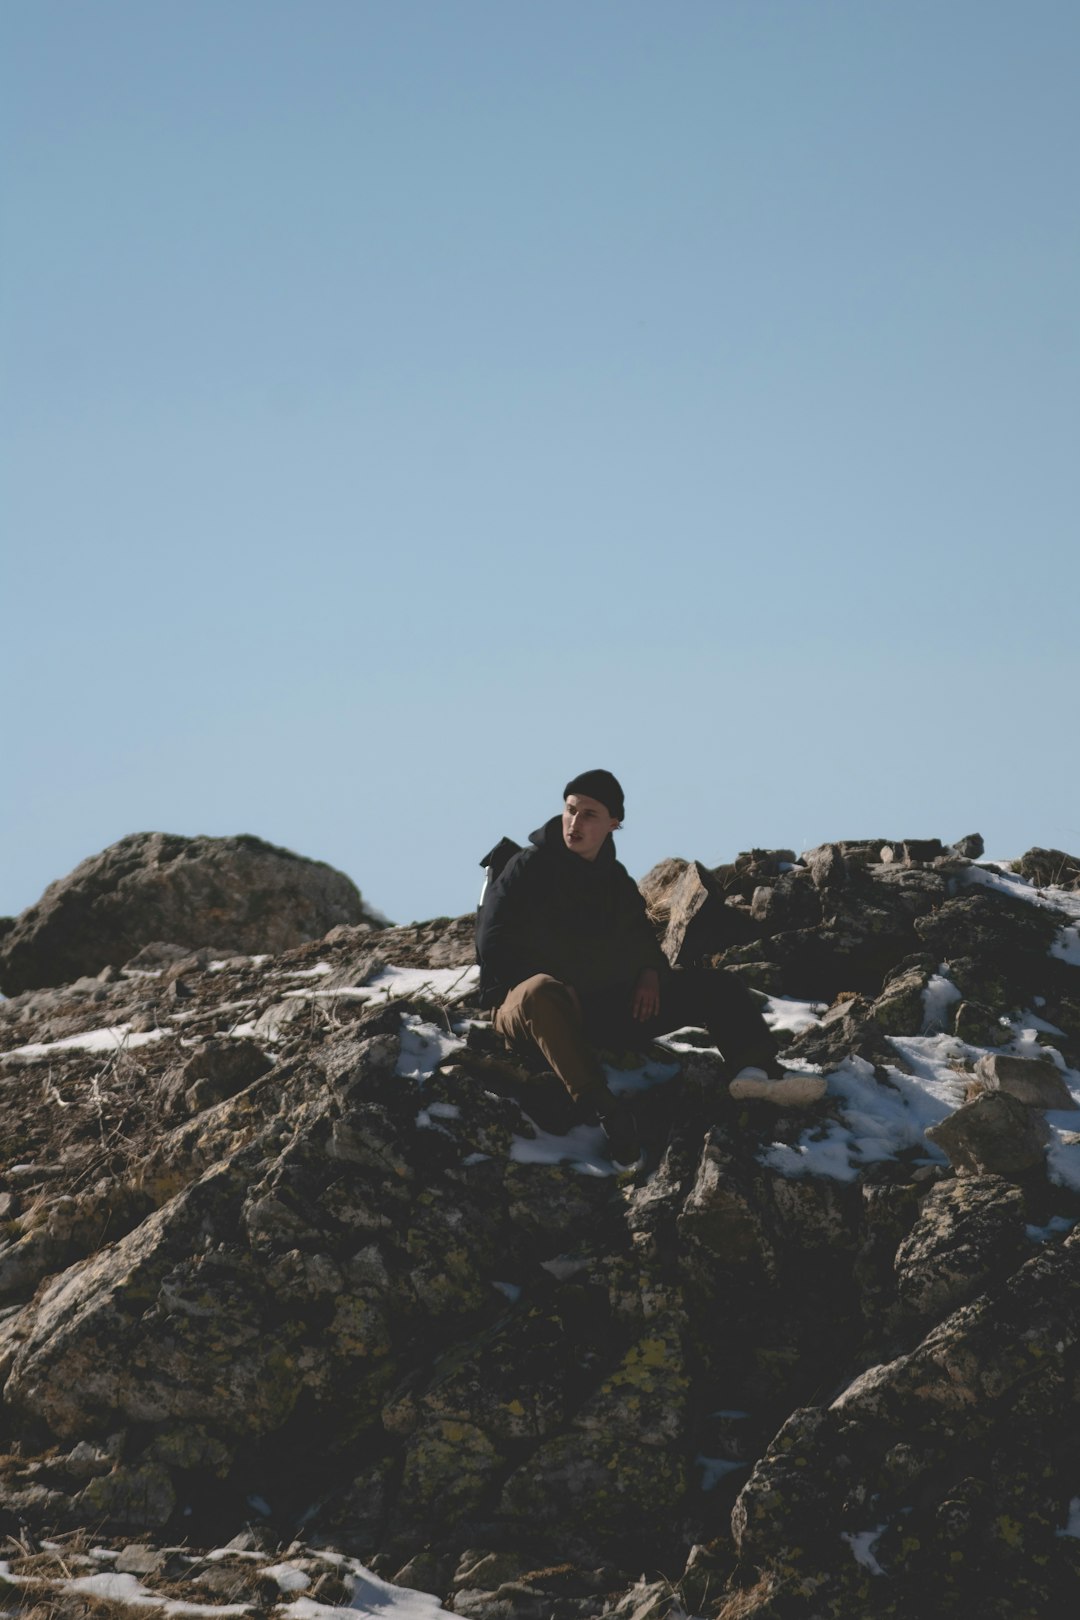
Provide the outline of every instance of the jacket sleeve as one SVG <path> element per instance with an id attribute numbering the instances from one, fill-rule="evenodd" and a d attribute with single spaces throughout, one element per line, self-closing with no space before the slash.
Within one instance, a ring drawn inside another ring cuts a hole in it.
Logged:
<path id="1" fill-rule="evenodd" d="M 667 961 L 648 916 L 644 898 L 632 877 L 626 872 L 625 900 L 627 932 L 640 952 L 639 970 L 650 966 L 659 970 L 667 966 Z"/>
<path id="2" fill-rule="evenodd" d="M 530 898 L 535 889 L 537 874 L 531 851 L 527 850 L 510 860 L 485 894 L 477 921 L 476 938 L 477 955 L 481 968 L 482 999 L 488 1004 L 501 1000 L 509 989 L 539 970 L 528 958 L 528 915 Z"/>

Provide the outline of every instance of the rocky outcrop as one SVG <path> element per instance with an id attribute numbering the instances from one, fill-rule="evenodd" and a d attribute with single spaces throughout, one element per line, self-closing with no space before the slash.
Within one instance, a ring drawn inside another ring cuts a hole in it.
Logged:
<path id="1" fill-rule="evenodd" d="M 796 861 L 793 851 L 750 851 L 729 865 L 707 870 L 694 863 L 664 862 L 641 883 L 653 916 L 666 929 L 662 940 L 670 960 L 682 965 L 705 958 L 738 970 L 757 986 L 772 993 L 810 995 L 830 1000 L 841 991 L 879 993 L 887 973 L 902 958 L 921 949 L 915 919 L 932 912 L 948 898 L 950 880 L 970 859 L 956 848 L 944 849 L 938 841 L 875 841 L 822 845 Z"/>
<path id="2" fill-rule="evenodd" d="M 790 1079 L 729 1083 L 717 1055 L 692 1034 L 611 1077 L 632 1095 L 648 1159 L 637 1175 L 614 1175 L 599 1133 L 573 1115 L 560 1088 L 504 1048 L 473 1004 L 470 917 L 401 929 L 348 924 L 270 958 L 163 947 L 68 985 L 27 991 L 0 1006 L 0 1521 L 20 1537 L 11 1580 L 45 1580 L 54 1614 L 73 1613 L 91 1554 L 159 1597 L 284 1611 L 297 1591 L 328 1604 L 428 1591 L 462 1616 L 625 1619 L 964 1615 L 989 1589 L 999 1616 L 1066 1613 L 1080 1581 L 1075 1449 L 1080 1433 L 1080 1174 L 1070 1180 L 1071 1110 L 1080 1092 L 1080 969 L 1060 947 L 1072 890 L 1031 892 L 928 839 L 750 852 L 724 870 L 667 862 L 646 885 L 659 932 L 676 961 L 719 959 L 771 994 Z"/>
<path id="3" fill-rule="evenodd" d="M 1066 1615 L 1075 1604 L 1080 1561 L 1062 1531 L 1075 1490 L 1076 1401 L 1075 1370 L 1080 1333 L 1080 1244 L 1068 1237 L 1062 1246 L 1027 1260 L 1002 1285 L 945 1317 L 911 1352 L 863 1372 L 830 1404 L 803 1408 L 788 1419 L 758 1462 L 735 1507 L 733 1526 L 740 1559 L 768 1572 L 751 1603 L 721 1605 L 719 1615 L 789 1613 L 821 1616 L 963 1614 L 977 1597 L 992 1594 L 992 1613 L 1011 1616 Z"/>
<path id="4" fill-rule="evenodd" d="M 158 951 L 179 947 L 179 957 L 198 947 L 212 947 L 218 954 L 280 952 L 321 937 L 336 924 L 382 924 L 385 920 L 366 910 L 356 887 L 346 876 L 324 863 L 310 860 L 251 836 L 216 838 L 147 833 L 128 836 L 80 865 L 66 877 L 51 884 L 36 904 L 0 928 L 0 990 L 9 997 L 29 989 L 61 984 L 130 962 L 139 951 L 161 941 Z"/>

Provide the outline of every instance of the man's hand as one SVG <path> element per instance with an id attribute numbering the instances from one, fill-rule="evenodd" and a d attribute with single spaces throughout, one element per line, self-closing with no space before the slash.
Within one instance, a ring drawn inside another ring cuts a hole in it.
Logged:
<path id="1" fill-rule="evenodd" d="M 633 992 L 632 1013 L 635 1020 L 646 1021 L 659 1015 L 660 1007 L 660 993 L 659 974 L 655 968 L 645 968 L 640 973 Z"/>

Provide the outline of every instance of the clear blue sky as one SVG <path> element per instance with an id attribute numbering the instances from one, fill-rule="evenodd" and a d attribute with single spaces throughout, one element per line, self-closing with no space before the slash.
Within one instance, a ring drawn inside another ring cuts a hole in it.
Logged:
<path id="1" fill-rule="evenodd" d="M 1080 7 L 1072 0 L 249 0 L 7 0 L 0 12 L 2 197 L 3 663 L 0 913 L 18 912 L 79 860 L 130 831 L 253 832 L 339 866 L 395 921 L 462 911 L 475 903 L 479 857 L 503 832 L 520 838 L 557 808 L 568 775 L 601 764 L 622 778 L 629 807 L 619 853 L 637 875 L 668 853 L 716 863 L 751 845 L 807 846 L 834 837 L 984 834 L 994 855 L 1044 843 L 1080 851 L 1080 473 Z"/>

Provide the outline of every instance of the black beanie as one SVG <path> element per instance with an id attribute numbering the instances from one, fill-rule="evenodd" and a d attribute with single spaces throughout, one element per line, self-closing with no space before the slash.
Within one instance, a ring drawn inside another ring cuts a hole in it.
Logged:
<path id="1" fill-rule="evenodd" d="M 622 821 L 624 814 L 624 798 L 622 788 L 613 774 L 603 769 L 595 769 L 583 772 L 568 782 L 563 793 L 564 800 L 572 794 L 579 794 L 595 799 L 604 805 L 615 820 Z"/>

